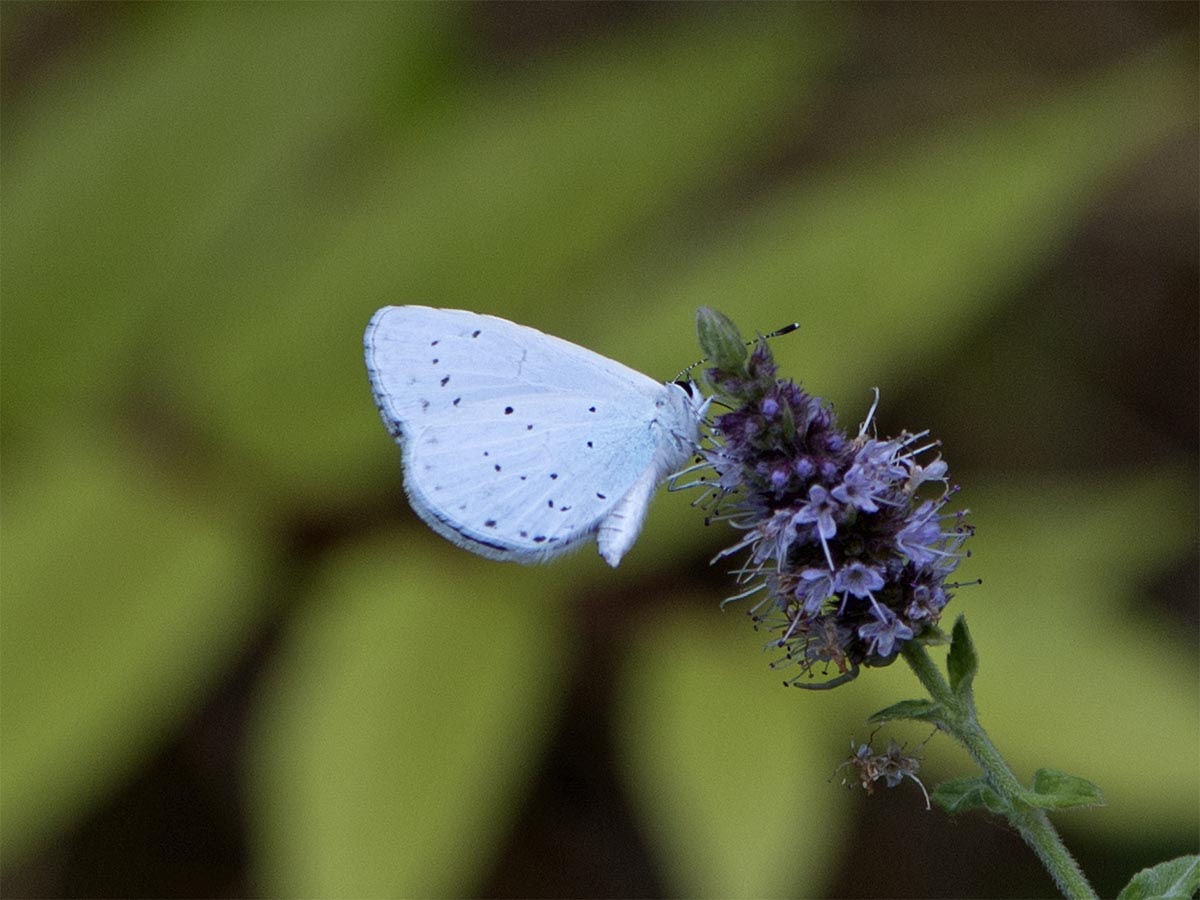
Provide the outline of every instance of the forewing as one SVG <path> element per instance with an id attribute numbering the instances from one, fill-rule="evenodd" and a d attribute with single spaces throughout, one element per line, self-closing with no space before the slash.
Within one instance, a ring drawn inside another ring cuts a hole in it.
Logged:
<path id="1" fill-rule="evenodd" d="M 531 394 L 575 391 L 594 396 L 598 414 L 617 413 L 612 407 L 640 396 L 653 403 L 664 386 L 619 363 L 574 344 L 500 318 L 464 311 L 411 306 L 381 308 L 371 319 L 364 337 L 366 364 L 376 403 L 389 430 L 396 436 L 448 417 L 452 422 L 463 405 L 481 412 L 487 409 L 503 411 L 518 389 Z"/>

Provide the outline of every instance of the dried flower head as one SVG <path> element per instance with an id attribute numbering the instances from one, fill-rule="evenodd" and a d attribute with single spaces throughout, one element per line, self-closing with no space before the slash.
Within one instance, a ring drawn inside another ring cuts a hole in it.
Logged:
<path id="1" fill-rule="evenodd" d="M 709 521 L 728 521 L 742 536 L 717 559 L 746 551 L 747 561 L 735 572 L 744 589 L 726 602 L 758 596 L 750 613 L 758 625 L 776 635 L 769 645 L 785 651 L 773 665 L 800 667 L 788 683 L 806 687 L 831 687 L 856 677 L 861 666 L 889 665 L 906 641 L 941 637 L 936 626 L 951 595 L 947 579 L 965 554 L 961 546 L 972 531 L 959 515 L 942 512 L 954 491 L 947 482 L 947 467 L 923 431 L 880 440 L 873 433 L 874 404 L 854 438 L 839 429 L 830 406 L 787 379 L 779 379 L 769 347 L 761 338 L 748 355 L 733 323 L 717 312 L 703 308 L 699 315 L 700 342 L 713 363 L 704 376 L 717 401 L 730 409 L 712 423 L 712 442 L 689 473 L 712 469 L 716 478 L 699 474 L 685 486 L 706 488 L 698 502 L 713 510 Z"/>
<path id="2" fill-rule="evenodd" d="M 904 747 L 890 738 L 886 752 L 875 754 L 869 743 L 860 744 L 855 750 L 852 742 L 852 755 L 838 767 L 839 771 L 849 765 L 856 770 L 858 784 L 869 794 L 873 794 L 876 783 L 882 780 L 888 788 L 895 788 L 907 777 L 920 787 L 925 797 L 927 811 L 931 806 L 929 795 L 917 774 L 920 767 L 921 757 L 904 753 Z M 852 783 L 847 777 L 842 782 L 848 785 Z"/>

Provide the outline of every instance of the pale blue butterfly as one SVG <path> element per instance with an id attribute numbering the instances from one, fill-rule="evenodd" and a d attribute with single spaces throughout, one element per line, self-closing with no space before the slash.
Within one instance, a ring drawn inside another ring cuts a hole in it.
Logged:
<path id="1" fill-rule="evenodd" d="M 405 488 L 413 508 L 432 529 L 457 545 L 489 558 L 527 563 L 544 562 L 595 535 L 601 557 L 615 567 L 637 539 L 657 485 L 693 455 L 708 403 L 692 383 L 660 383 L 606 357 L 569 342 L 491 315 L 418 306 L 380 308 L 367 327 L 364 341 L 367 371 L 383 421 L 402 449 Z"/>

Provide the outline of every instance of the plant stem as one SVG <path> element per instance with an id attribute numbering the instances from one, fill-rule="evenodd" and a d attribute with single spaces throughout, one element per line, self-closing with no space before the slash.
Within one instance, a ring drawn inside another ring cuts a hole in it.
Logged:
<path id="1" fill-rule="evenodd" d="M 938 725 L 964 746 L 980 766 L 993 789 L 1005 799 L 1009 810 L 1005 815 L 1024 840 L 1036 853 L 1065 897 L 1095 900 L 1097 896 L 1044 811 L 1026 801 L 1026 791 L 979 723 L 969 691 L 961 695 L 954 692 L 921 643 L 910 640 L 904 644 L 902 654 L 932 698 L 945 712 Z"/>

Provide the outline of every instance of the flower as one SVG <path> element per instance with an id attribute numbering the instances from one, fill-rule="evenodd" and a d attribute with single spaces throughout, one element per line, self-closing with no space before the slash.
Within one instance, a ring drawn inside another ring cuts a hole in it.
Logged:
<path id="1" fill-rule="evenodd" d="M 878 618 L 858 627 L 858 636 L 869 642 L 869 648 L 872 654 L 881 658 L 887 658 L 893 655 L 893 648 L 900 643 L 913 637 L 915 632 L 887 607 L 876 605 L 873 610 Z"/>
<path id="2" fill-rule="evenodd" d="M 785 651 L 774 665 L 800 668 L 787 683 L 807 687 L 832 687 L 856 677 L 861 667 L 890 664 L 907 641 L 941 638 L 936 626 L 955 586 L 946 581 L 966 554 L 962 546 L 973 531 L 960 514 L 944 511 L 956 489 L 949 486 L 947 465 L 940 457 L 924 458 L 936 446 L 923 431 L 881 440 L 873 435 L 874 405 L 853 439 L 838 427 L 830 406 L 789 379 L 780 379 L 766 339 L 759 339 L 749 354 L 730 320 L 711 310 L 701 310 L 701 343 L 713 363 L 703 377 L 718 402 L 729 408 L 711 423 L 711 445 L 702 450 L 698 466 L 715 474 L 690 482 L 706 489 L 699 503 L 710 509 L 710 521 L 725 520 L 743 533 L 718 559 L 746 550 L 749 560 L 737 571 L 741 591 L 727 602 L 759 595 L 749 612 L 757 626 L 775 635 L 768 646 Z"/>
<path id="3" fill-rule="evenodd" d="M 840 511 L 840 507 L 834 500 L 827 489 L 818 484 L 811 484 L 808 493 L 808 501 L 793 516 L 792 520 L 796 525 L 813 523 L 818 536 L 822 542 L 835 536 L 837 529 L 835 517 Z"/>

